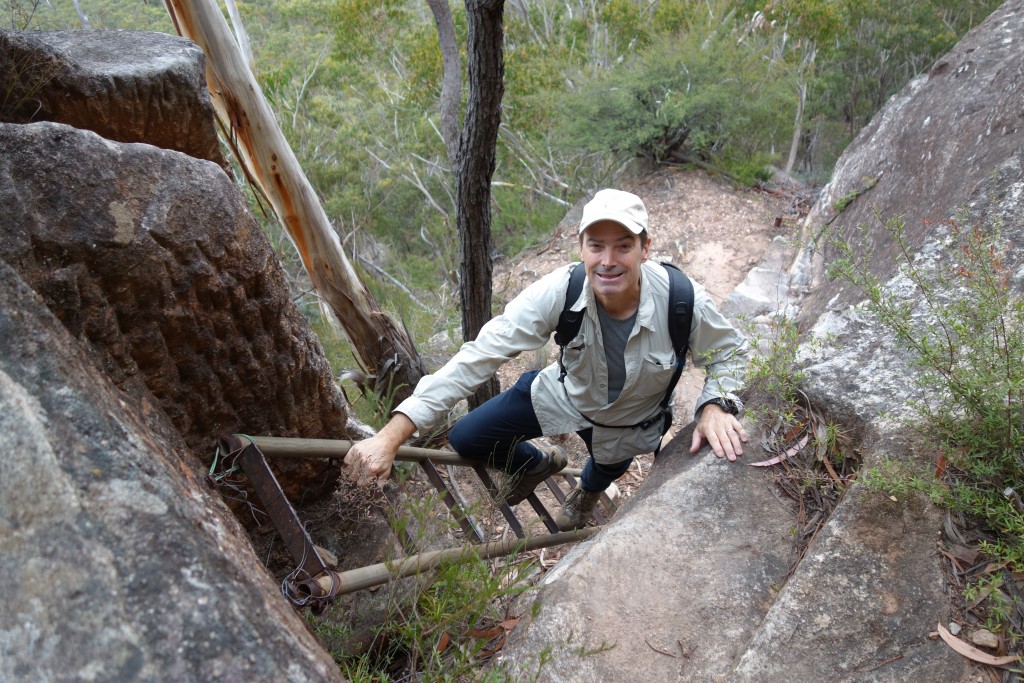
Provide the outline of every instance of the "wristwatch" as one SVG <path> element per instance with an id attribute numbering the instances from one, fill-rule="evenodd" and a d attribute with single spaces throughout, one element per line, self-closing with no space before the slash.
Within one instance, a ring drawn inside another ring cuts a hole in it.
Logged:
<path id="1" fill-rule="evenodd" d="M 715 404 L 716 405 L 729 414 L 735 415 L 739 414 L 742 408 L 742 403 L 736 400 L 725 398 L 716 398 L 704 403 L 701 407 L 711 404 Z"/>

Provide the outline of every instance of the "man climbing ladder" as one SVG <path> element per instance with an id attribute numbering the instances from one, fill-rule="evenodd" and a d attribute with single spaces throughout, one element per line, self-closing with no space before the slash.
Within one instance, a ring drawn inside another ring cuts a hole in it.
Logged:
<path id="1" fill-rule="evenodd" d="M 449 433 L 449 444 L 463 457 L 478 460 L 509 474 L 513 481 L 504 498 L 512 506 L 527 497 L 537 485 L 566 466 L 566 458 L 560 447 L 538 447 L 528 440 L 541 436 L 577 432 L 590 454 L 578 483 L 554 518 L 562 531 L 585 526 L 601 492 L 628 469 L 635 455 L 656 451 L 671 420 L 672 392 L 688 348 L 694 363 L 707 371 L 704 389 L 696 404 L 696 424 L 690 453 L 696 453 L 705 439 L 718 457 L 737 459 L 748 437 L 737 417 L 743 406 L 738 397 L 749 352 L 745 338 L 723 317 L 701 285 L 648 260 L 651 242 L 647 211 L 639 196 L 606 188 L 585 205 L 578 233 L 582 264 L 567 264 L 528 287 L 482 328 L 476 340 L 466 343 L 444 367 L 419 381 L 413 396 L 399 404 L 389 422 L 373 437 L 353 445 L 345 460 L 351 475 L 361 486 L 389 476 L 398 447 L 417 431 L 429 428 L 497 371 L 502 364 L 524 352 L 541 348 L 556 330 L 560 359 L 542 370 L 524 373 L 513 386 L 460 419 Z M 672 330 L 689 315 L 689 338 L 674 343 Z M 583 287 L 572 287 L 580 268 L 585 276 Z"/>

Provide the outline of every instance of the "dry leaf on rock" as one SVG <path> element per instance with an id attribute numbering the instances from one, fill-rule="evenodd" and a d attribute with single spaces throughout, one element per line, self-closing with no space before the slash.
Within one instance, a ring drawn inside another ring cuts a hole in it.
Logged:
<path id="1" fill-rule="evenodd" d="M 781 454 L 770 459 L 751 464 L 751 466 L 758 467 L 765 467 L 777 464 L 788 458 L 793 456 L 800 452 L 805 447 L 809 440 L 809 435 L 805 435 L 797 444 Z"/>
<path id="2" fill-rule="evenodd" d="M 941 624 L 937 624 L 937 629 L 940 636 L 947 644 L 957 652 L 973 661 L 991 666 L 1000 667 L 1006 666 L 1014 663 L 1018 661 L 1018 657 L 1014 655 L 1000 656 L 993 656 L 981 650 L 954 636 L 945 628 Z"/>

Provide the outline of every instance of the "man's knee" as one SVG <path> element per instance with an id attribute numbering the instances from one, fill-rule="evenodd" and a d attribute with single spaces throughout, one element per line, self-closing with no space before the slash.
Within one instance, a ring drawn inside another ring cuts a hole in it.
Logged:
<path id="1" fill-rule="evenodd" d="M 458 420 L 448 433 L 448 441 L 453 450 L 461 454 L 469 450 L 470 444 L 470 432 L 463 423 L 463 420 Z"/>

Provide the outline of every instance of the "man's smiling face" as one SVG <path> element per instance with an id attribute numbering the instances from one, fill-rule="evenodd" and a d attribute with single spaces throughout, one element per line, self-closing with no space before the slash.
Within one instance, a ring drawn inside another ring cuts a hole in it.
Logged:
<path id="1" fill-rule="evenodd" d="M 639 301 L 641 264 L 648 259 L 650 240 L 642 243 L 641 238 L 616 221 L 605 220 L 589 225 L 581 236 L 581 256 L 588 278 L 598 300 L 611 315 L 624 314 L 631 315 Z"/>

